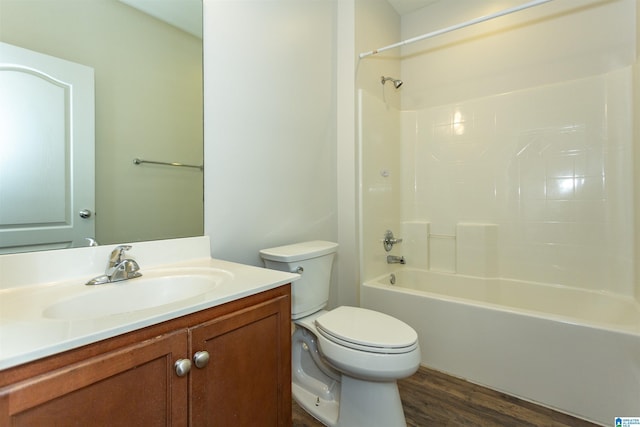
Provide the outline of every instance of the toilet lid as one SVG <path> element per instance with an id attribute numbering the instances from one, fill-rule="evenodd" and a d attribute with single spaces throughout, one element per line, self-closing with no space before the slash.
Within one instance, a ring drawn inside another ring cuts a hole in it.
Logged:
<path id="1" fill-rule="evenodd" d="M 336 343 L 358 350 L 379 353 L 404 353 L 414 350 L 417 346 L 417 333 L 407 324 L 395 318 L 382 313 L 366 309 L 355 307 L 342 306 L 323 314 L 316 319 L 316 328 L 324 337 Z"/>

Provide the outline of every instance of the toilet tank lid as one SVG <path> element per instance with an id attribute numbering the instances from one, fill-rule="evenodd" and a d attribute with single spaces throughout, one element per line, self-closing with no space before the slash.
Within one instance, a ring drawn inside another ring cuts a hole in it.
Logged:
<path id="1" fill-rule="evenodd" d="M 264 259 L 273 261 L 288 262 L 293 262 L 306 259 L 314 258 L 336 252 L 338 247 L 338 243 L 316 240 L 271 248 L 260 250 L 260 256 Z"/>

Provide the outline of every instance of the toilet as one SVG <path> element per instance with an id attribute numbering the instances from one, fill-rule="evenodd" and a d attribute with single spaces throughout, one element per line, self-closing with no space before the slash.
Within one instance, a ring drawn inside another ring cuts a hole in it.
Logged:
<path id="1" fill-rule="evenodd" d="M 260 255 L 267 268 L 301 274 L 301 278 L 292 284 L 292 302 L 291 313 L 295 328 L 292 338 L 292 393 L 295 400 L 301 407 L 326 426 L 359 427 L 407 427 L 397 386 L 397 380 L 411 375 L 417 371 L 420 361 L 420 351 L 417 334 L 409 325 L 395 318 L 379 312 L 356 307 L 342 306 L 329 311 L 325 310 L 328 299 L 333 260 L 338 248 L 336 243 L 324 241 L 311 241 L 261 250 Z"/>

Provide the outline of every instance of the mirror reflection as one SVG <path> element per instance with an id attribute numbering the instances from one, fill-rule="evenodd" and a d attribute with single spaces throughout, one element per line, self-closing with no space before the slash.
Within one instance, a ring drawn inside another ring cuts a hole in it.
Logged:
<path id="1" fill-rule="evenodd" d="M 197 167 L 181 167 L 162 164 L 178 163 L 199 166 L 203 164 L 203 134 L 201 0 L 0 0 L 0 119 L 3 129 L 12 129 L 0 135 L 0 253 L 89 245 L 91 238 L 103 244 L 203 235 L 203 171 Z M 79 81 L 62 73 L 59 67 L 86 71 Z M 86 197 L 75 191 L 88 183 L 93 193 Z M 79 226 L 81 230 L 71 237 L 64 233 Z M 90 94 L 91 101 L 77 99 L 80 93 Z M 160 163 L 134 164 L 134 158 Z M 88 74 L 92 75 L 91 86 L 87 87 Z"/>

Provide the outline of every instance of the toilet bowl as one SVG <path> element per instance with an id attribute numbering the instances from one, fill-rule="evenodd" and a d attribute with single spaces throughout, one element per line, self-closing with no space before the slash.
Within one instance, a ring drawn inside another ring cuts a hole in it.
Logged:
<path id="1" fill-rule="evenodd" d="M 332 263 L 338 244 L 330 242 L 314 241 L 263 250 L 259 252 L 267 267 L 283 271 L 299 272 L 303 277 L 292 284 L 292 318 L 296 329 L 292 337 L 292 395 L 300 406 L 326 426 L 363 426 L 398 427 L 406 425 L 396 381 L 409 376 L 417 371 L 420 361 L 420 351 L 417 334 L 408 324 L 382 313 L 357 307 L 344 306 L 328 311 L 324 309 L 327 303 Z"/>

